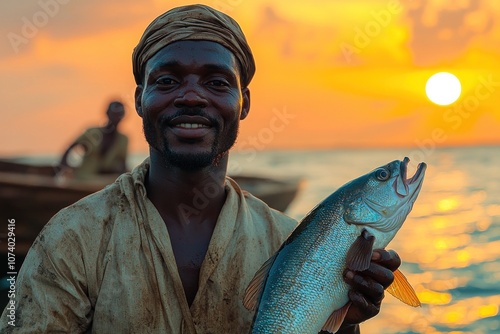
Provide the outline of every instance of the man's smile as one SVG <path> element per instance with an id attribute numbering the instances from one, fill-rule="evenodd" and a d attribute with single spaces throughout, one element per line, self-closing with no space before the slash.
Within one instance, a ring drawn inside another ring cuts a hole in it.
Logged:
<path id="1" fill-rule="evenodd" d="M 194 123 L 183 123 L 179 124 L 175 127 L 186 128 L 191 128 L 195 129 L 198 128 L 207 127 L 206 125 Z"/>
<path id="2" fill-rule="evenodd" d="M 175 135 L 182 138 L 191 139 L 200 138 L 208 134 L 212 129 L 214 127 L 211 121 L 207 118 L 202 116 L 196 115 L 182 115 L 173 118 L 168 124 L 169 127 Z"/>

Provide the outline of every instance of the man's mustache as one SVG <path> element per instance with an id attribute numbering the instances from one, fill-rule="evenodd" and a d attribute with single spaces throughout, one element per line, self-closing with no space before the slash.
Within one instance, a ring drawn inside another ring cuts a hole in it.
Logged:
<path id="1" fill-rule="evenodd" d="M 169 115 L 164 115 L 160 117 L 160 127 L 162 130 L 168 127 L 171 121 L 176 118 L 180 116 L 200 116 L 205 118 L 209 120 L 212 126 L 216 128 L 216 130 L 220 130 L 220 123 L 217 119 L 210 115 L 202 108 L 195 107 L 197 108 L 184 108 L 180 109 L 173 114 Z"/>

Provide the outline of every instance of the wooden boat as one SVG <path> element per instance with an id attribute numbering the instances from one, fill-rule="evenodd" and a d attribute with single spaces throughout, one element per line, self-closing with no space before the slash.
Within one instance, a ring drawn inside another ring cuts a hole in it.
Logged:
<path id="1" fill-rule="evenodd" d="M 6 227 L 8 219 L 15 219 L 16 252 L 19 256 L 25 254 L 42 228 L 56 212 L 86 196 L 103 188 L 115 180 L 116 176 L 103 177 L 90 181 L 83 181 L 72 179 L 61 179 L 56 176 L 56 169 L 49 165 L 32 165 L 4 159 L 0 159 L 0 213 L 4 228 L 0 232 L 0 244 L 4 244 L 1 248 L 0 254 L 6 252 Z M 237 181 L 241 188 L 248 191 L 264 201 L 271 207 L 281 211 L 285 211 L 298 192 L 301 184 L 300 179 L 279 180 L 253 176 L 235 175 L 231 177 Z"/>

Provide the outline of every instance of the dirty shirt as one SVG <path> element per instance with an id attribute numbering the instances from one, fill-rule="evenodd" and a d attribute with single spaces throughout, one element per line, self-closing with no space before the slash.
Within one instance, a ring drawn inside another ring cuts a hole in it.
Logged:
<path id="1" fill-rule="evenodd" d="M 147 160 L 131 172 L 121 175 L 114 184 L 62 210 L 51 219 L 34 242 L 19 273 L 16 285 L 16 300 L 15 327 L 9 325 L 6 308 L 0 321 L 0 333 L 43 333 L 48 332 L 97 333 L 241 333 L 249 331 L 254 313 L 244 308 L 242 302 L 245 289 L 257 270 L 279 247 L 296 225 L 296 221 L 270 208 L 266 204 L 244 191 L 229 177 L 226 182 L 227 199 L 221 211 L 200 272 L 199 289 L 190 308 L 187 303 L 166 226 L 155 207 L 147 197 L 144 182 L 149 166 Z"/>

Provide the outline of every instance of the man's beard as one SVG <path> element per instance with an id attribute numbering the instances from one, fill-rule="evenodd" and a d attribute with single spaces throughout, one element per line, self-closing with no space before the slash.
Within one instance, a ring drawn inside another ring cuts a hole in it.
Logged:
<path id="1" fill-rule="evenodd" d="M 209 166 L 218 164 L 221 159 L 225 156 L 236 141 L 239 128 L 239 123 L 237 119 L 228 124 L 226 136 L 221 139 L 221 127 L 219 122 L 214 118 L 209 116 L 200 109 L 185 109 L 178 112 L 174 115 L 167 118 L 165 117 L 159 120 L 161 134 L 165 133 L 165 130 L 168 126 L 170 120 L 181 115 L 198 115 L 208 118 L 215 129 L 215 139 L 209 152 L 197 153 L 183 153 L 172 151 L 172 145 L 163 134 L 158 137 L 158 133 L 154 125 L 146 115 L 143 116 L 143 129 L 147 143 L 161 153 L 164 162 L 166 167 L 173 166 L 188 171 L 193 171 L 200 170 Z"/>

